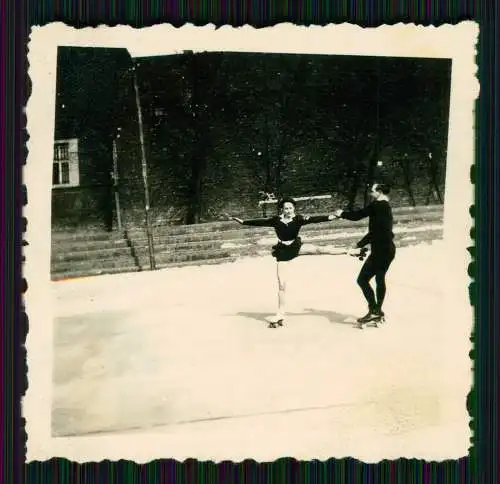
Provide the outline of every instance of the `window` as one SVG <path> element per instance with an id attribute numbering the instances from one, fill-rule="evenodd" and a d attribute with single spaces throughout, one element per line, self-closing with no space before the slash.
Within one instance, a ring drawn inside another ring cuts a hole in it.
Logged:
<path id="1" fill-rule="evenodd" d="M 56 143 L 54 147 L 54 160 L 57 161 L 65 161 L 69 160 L 69 143 L 65 142 L 63 143 Z"/>
<path id="2" fill-rule="evenodd" d="M 78 158 L 77 139 L 64 141 L 57 141 L 54 145 L 52 183 L 54 187 L 75 186 L 79 185 L 79 177 Z"/>
<path id="3" fill-rule="evenodd" d="M 53 185 L 67 185 L 70 183 L 69 170 L 69 162 L 54 162 L 53 167 Z"/>

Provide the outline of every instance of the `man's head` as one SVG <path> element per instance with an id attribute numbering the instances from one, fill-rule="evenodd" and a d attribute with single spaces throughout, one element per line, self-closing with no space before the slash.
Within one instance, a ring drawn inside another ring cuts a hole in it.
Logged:
<path id="1" fill-rule="evenodd" d="M 388 196 L 390 192 L 390 188 L 388 185 L 380 183 L 374 183 L 371 188 L 370 194 L 373 199 L 377 200 L 382 197 L 386 197 Z"/>
<path id="2" fill-rule="evenodd" d="M 292 198 L 288 197 L 284 197 L 286 198 L 281 199 L 278 205 L 280 212 L 282 212 L 285 217 L 293 217 L 295 213 L 296 201 Z"/>

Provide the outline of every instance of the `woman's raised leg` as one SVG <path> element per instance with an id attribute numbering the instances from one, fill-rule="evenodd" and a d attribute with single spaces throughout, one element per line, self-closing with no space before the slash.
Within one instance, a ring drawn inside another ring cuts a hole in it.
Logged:
<path id="1" fill-rule="evenodd" d="M 340 255 L 348 253 L 345 248 L 341 248 L 330 246 L 319 246 L 312 244 L 303 244 L 300 250 L 299 255 Z"/>

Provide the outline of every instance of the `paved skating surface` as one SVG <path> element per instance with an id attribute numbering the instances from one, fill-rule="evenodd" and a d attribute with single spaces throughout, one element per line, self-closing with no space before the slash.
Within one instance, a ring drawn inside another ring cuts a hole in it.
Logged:
<path id="1" fill-rule="evenodd" d="M 447 279 L 441 256 L 442 246 L 440 242 L 400 250 L 388 277 L 388 293 L 385 308 L 389 320 L 382 328 L 355 329 L 353 321 L 366 310 L 355 280 L 361 262 L 345 256 L 315 256 L 298 258 L 290 268 L 288 291 L 289 314 L 284 328 L 267 329 L 266 318 L 274 313 L 276 300 L 275 265 L 270 257 L 247 259 L 219 266 L 193 267 L 61 282 L 53 284 L 56 301 L 53 421 L 53 436 L 121 435 L 148 432 L 171 436 L 172 452 L 206 459 L 243 456 L 259 459 L 286 455 L 315 456 L 370 455 L 380 446 L 381 457 L 451 454 L 455 456 L 467 454 L 469 432 L 464 398 L 469 389 L 468 322 L 452 322 L 446 318 L 442 283 Z"/>

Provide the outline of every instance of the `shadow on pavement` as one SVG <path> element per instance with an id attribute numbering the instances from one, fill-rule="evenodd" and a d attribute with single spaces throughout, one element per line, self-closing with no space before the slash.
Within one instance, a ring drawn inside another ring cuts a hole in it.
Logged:
<path id="1" fill-rule="evenodd" d="M 288 312 L 286 316 L 309 316 L 324 317 L 332 324 L 341 324 L 352 325 L 357 321 L 355 316 L 338 313 L 333 311 L 317 310 L 308 308 L 301 312 Z M 237 312 L 236 316 L 252 319 L 267 324 L 274 315 L 273 313 L 253 312 Z"/>

